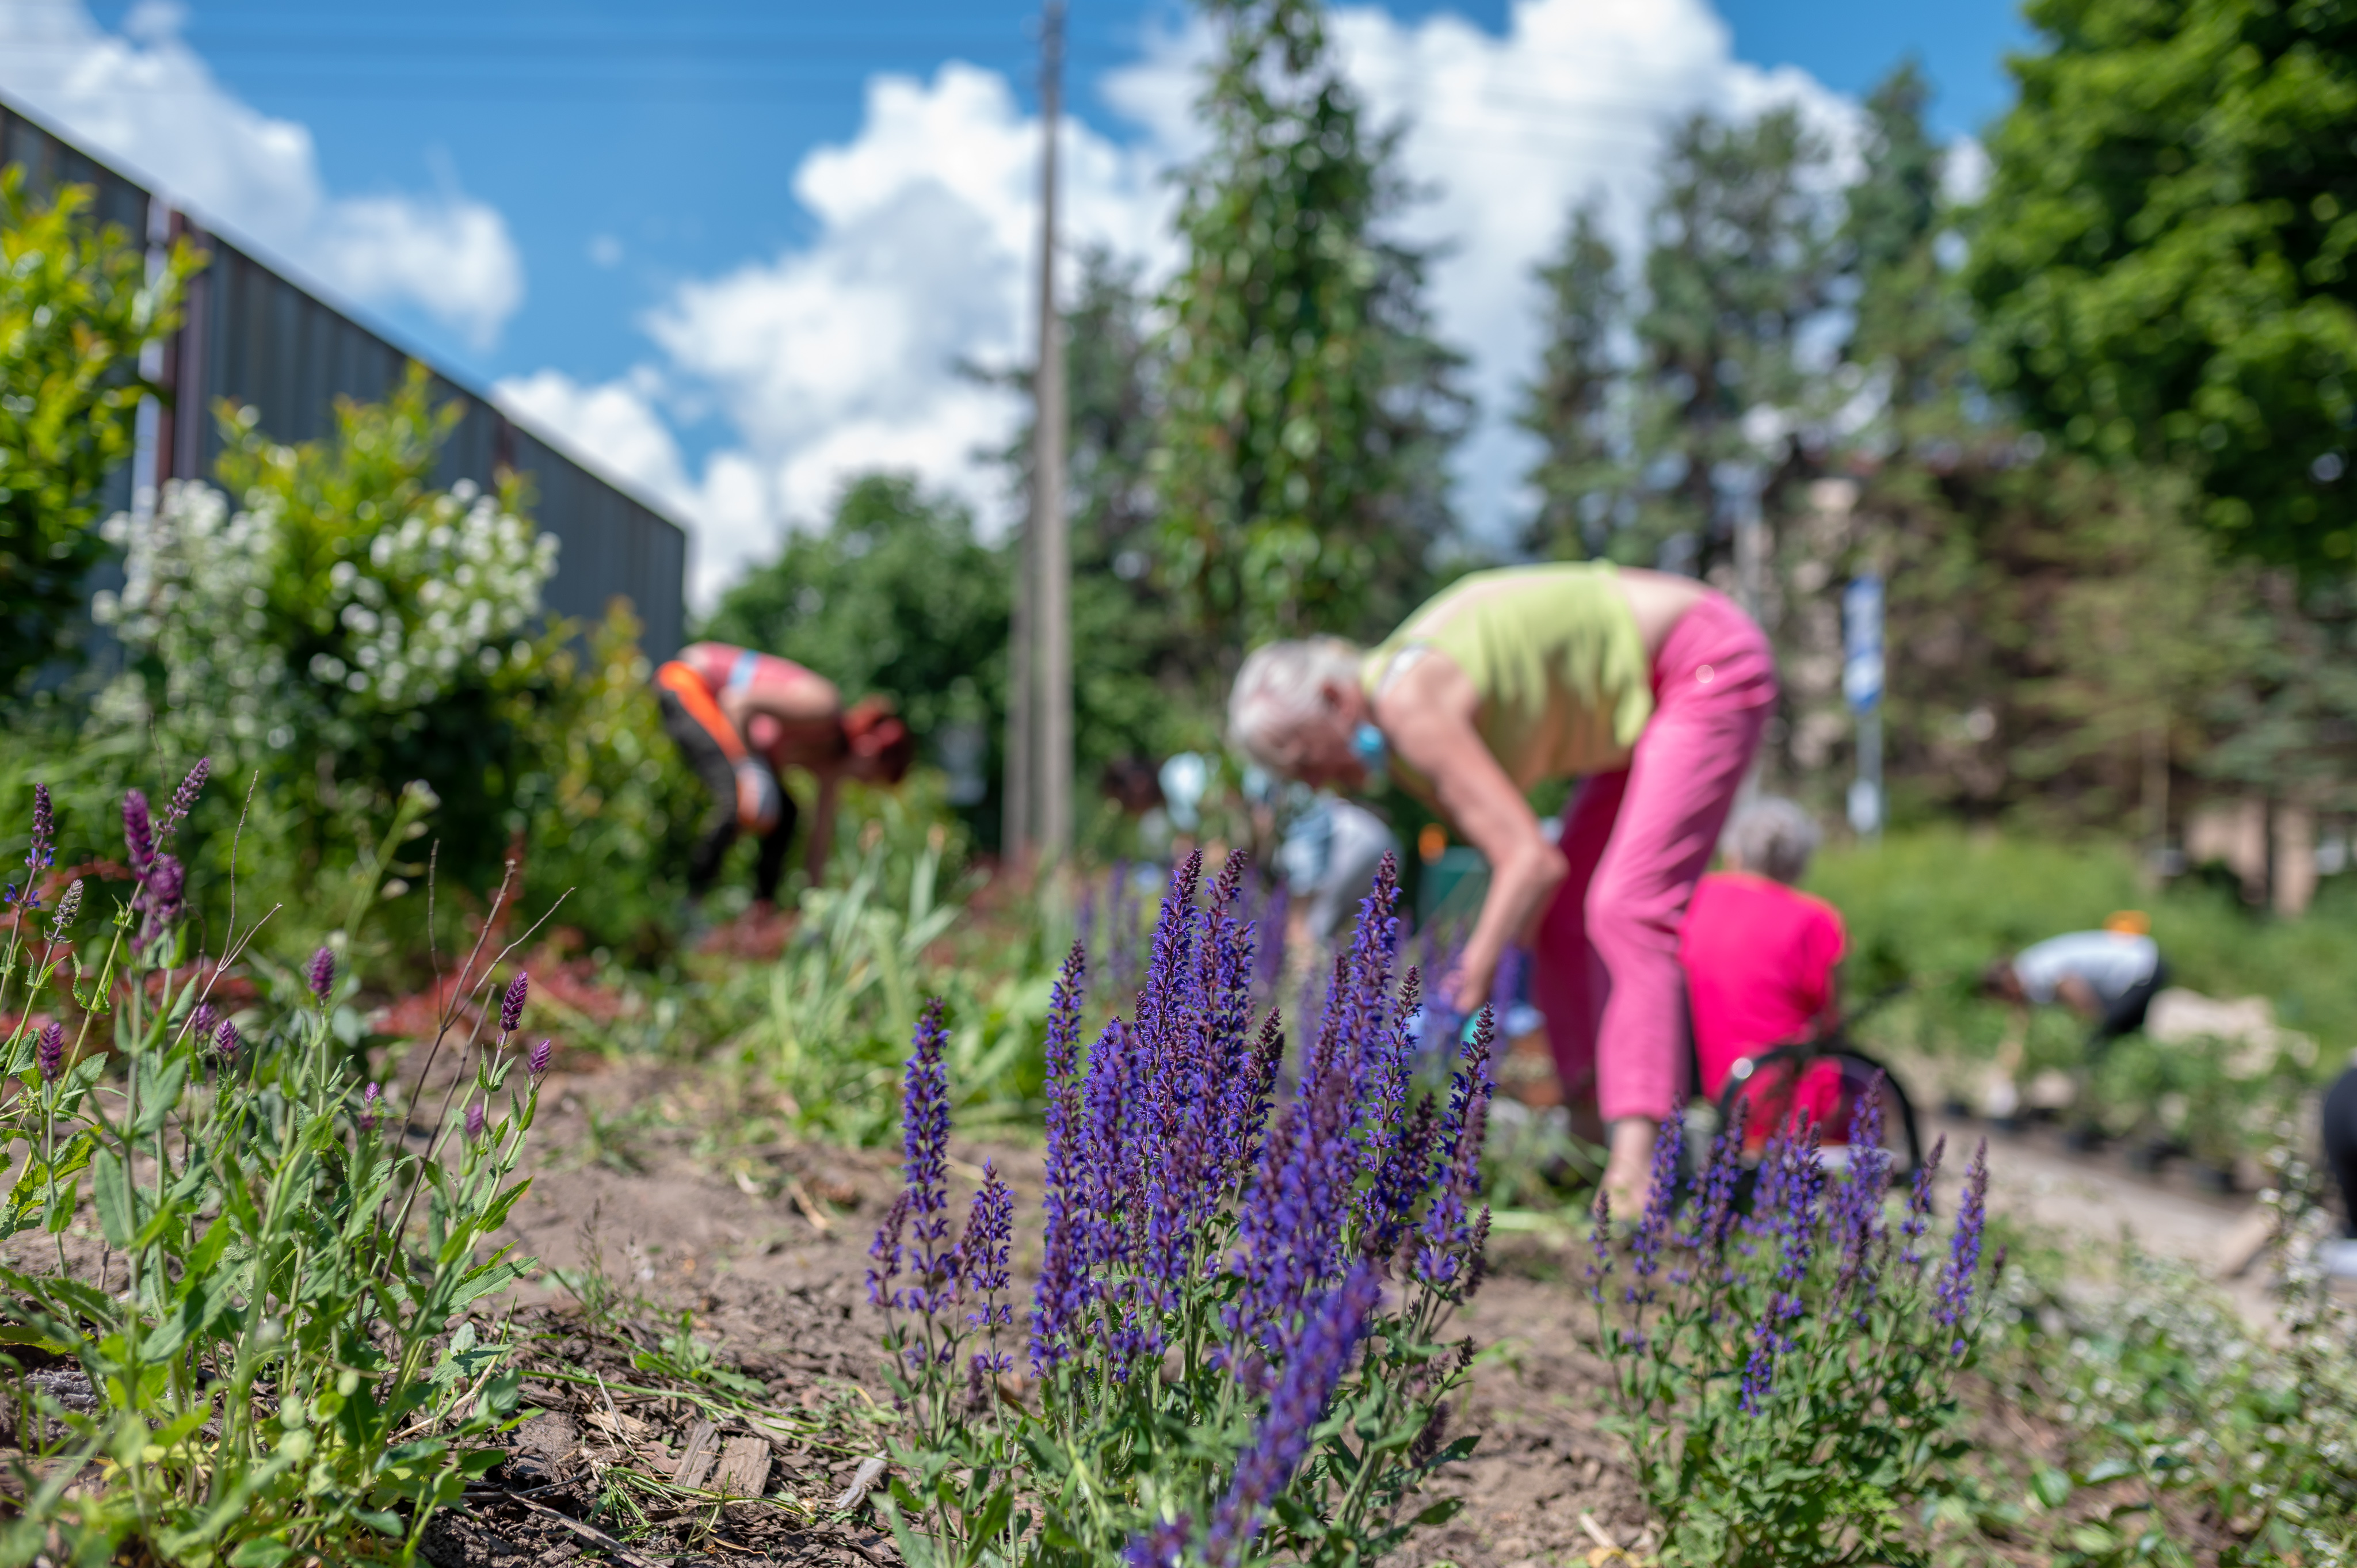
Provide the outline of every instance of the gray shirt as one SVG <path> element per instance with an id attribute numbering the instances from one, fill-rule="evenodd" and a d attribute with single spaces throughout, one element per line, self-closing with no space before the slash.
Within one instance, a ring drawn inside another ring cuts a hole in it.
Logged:
<path id="1" fill-rule="evenodd" d="M 2088 930 L 2060 935 L 2025 949 L 2015 957 L 2011 965 L 2026 996 L 2033 1003 L 2050 1004 L 2056 1000 L 2061 982 L 2072 976 L 2081 980 L 2108 1006 L 2153 976 L 2158 961 L 2158 945 L 2151 937 L 2107 930 Z"/>

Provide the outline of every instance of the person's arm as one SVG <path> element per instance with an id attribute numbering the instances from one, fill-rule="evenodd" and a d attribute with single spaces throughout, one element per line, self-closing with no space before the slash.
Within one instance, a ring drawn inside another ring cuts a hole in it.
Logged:
<path id="1" fill-rule="evenodd" d="M 2100 1018 L 2105 1010 L 2102 999 L 2086 980 L 2077 973 L 2062 975 L 2056 983 L 2056 997 L 2084 1018 Z"/>
<path id="2" fill-rule="evenodd" d="M 838 792 L 839 776 L 833 768 L 813 770 L 817 785 L 817 794 L 809 827 L 805 853 L 805 870 L 810 886 L 816 887 L 823 885 L 833 835 L 833 828 Z"/>
<path id="3" fill-rule="evenodd" d="M 1480 738 L 1472 723 L 1479 701 L 1471 682 L 1451 660 L 1437 653 L 1426 656 L 1400 674 L 1376 703 L 1376 719 L 1398 757 L 1431 781 L 1437 806 L 1489 863 L 1491 880 L 1451 984 L 1451 1002 L 1462 1014 L 1474 1014 L 1488 1002 L 1494 973 L 1507 942 L 1530 931 L 1569 872 L 1560 851 L 1544 838 L 1534 812 Z"/>

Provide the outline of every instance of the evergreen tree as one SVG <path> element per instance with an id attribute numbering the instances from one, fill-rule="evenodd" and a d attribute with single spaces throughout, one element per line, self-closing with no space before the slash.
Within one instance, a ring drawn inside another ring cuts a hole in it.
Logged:
<path id="1" fill-rule="evenodd" d="M 1465 401 L 1453 385 L 1459 360 L 1433 341 L 1423 295 L 1423 256 L 1378 232 L 1404 195 L 1389 166 L 1392 137 L 1372 134 L 1329 47 L 1317 0 L 1203 0 L 1220 36 L 1201 107 L 1212 146 L 1189 172 L 1178 222 L 1189 259 L 1167 292 L 1167 392 L 1155 464 L 1173 582 L 1223 658 L 1235 658 L 1248 639 L 1315 631 L 1379 633 L 1412 607 L 1426 584 L 1431 550 L 1448 527 L 1444 460 L 1464 421 Z"/>
<path id="2" fill-rule="evenodd" d="M 1543 455 L 1527 478 L 1540 494 L 1539 507 L 1525 533 L 1525 547 L 1534 554 L 1555 559 L 1581 559 L 1602 550 L 1630 478 L 1614 425 L 1625 378 L 1615 360 L 1615 336 L 1627 327 L 1627 302 L 1615 254 L 1593 206 L 1576 210 L 1558 256 L 1536 271 L 1546 298 L 1543 329 L 1546 344 L 1539 379 L 1529 388 L 1517 422 L 1543 442 Z"/>
<path id="3" fill-rule="evenodd" d="M 1627 557 L 1663 556 L 1666 564 L 1704 569 L 1727 548 L 1716 492 L 1722 463 L 1766 464 L 1769 512 L 1793 509 L 1789 491 L 1805 474 L 1803 450 L 1789 436 L 1805 422 L 1815 387 L 1799 361 L 1798 335 L 1830 305 L 1836 252 L 1830 215 L 1822 193 L 1826 152 L 1789 106 L 1738 124 L 1695 114 L 1673 134 L 1653 214 L 1644 273 L 1646 303 L 1636 327 L 1639 347 L 1637 453 L 1644 466 L 1638 527 L 1622 532 L 1613 553 Z"/>

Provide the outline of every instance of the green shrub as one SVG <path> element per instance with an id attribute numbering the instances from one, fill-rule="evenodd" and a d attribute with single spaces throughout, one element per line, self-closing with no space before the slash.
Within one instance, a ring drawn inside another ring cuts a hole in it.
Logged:
<path id="1" fill-rule="evenodd" d="M 506 1016 L 495 1049 L 476 1038 L 464 1102 L 430 1115 L 423 1154 L 392 1133 L 409 1119 L 360 1070 L 351 977 L 325 946 L 301 969 L 245 965 L 260 993 L 253 1006 L 231 1004 L 232 971 L 195 961 L 176 834 L 204 783 L 200 767 L 161 812 L 135 792 L 123 801 L 121 848 L 132 872 L 127 898 L 78 879 L 46 910 L 38 890 L 54 852 L 48 800 L 38 798 L 26 890 L 10 889 L 13 925 L 0 956 L 0 1004 L 16 1016 L 0 1059 L 16 1091 L 0 1103 L 0 1144 L 20 1174 L 0 1214 L 0 1237 L 38 1229 L 59 1236 L 56 1273 L 0 1267 L 0 1321 L 21 1444 L 41 1463 L 0 1543 L 0 1560 L 29 1562 L 54 1535 L 72 1562 L 147 1560 L 264 1568 L 292 1561 L 412 1561 L 426 1521 L 499 1456 L 479 1443 L 514 1411 L 520 1378 L 459 1315 L 526 1266 L 494 1240 L 526 1184 L 511 1178 L 533 1117 L 545 1054 L 522 1058 Z M 61 1233 L 84 1211 L 93 1215 L 107 1248 L 95 1283 L 70 1271 Z M 79 906 L 112 901 L 92 939 L 66 947 Z M 468 988 L 488 993 L 490 966 L 477 953 Z M 236 947 L 267 917 L 251 905 Z M 423 804 L 410 796 L 389 840 Z M 524 983 L 515 977 L 508 1013 L 520 1012 Z"/>

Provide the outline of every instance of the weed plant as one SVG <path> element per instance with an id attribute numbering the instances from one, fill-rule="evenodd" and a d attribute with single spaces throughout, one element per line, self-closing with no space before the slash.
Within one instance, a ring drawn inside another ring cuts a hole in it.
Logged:
<path id="1" fill-rule="evenodd" d="M 1813 1129 L 1770 1142 L 1747 1212 L 1738 1207 L 1742 1121 L 1718 1135 L 1694 1203 L 1675 1214 L 1683 1127 L 1674 1117 L 1660 1128 L 1650 1207 L 1625 1237 L 1626 1284 L 1609 1287 L 1625 1262 L 1615 1257 L 1609 1204 L 1598 1200 L 1589 1277 L 1601 1340 L 1613 1368 L 1618 1428 L 1630 1443 L 1639 1482 L 1661 1535 L 1663 1568 L 1924 1563 L 1903 1510 L 1935 1498 L 1964 1445 L 1954 1384 L 1972 1359 L 1988 1305 L 1981 1277 L 1986 1149 L 1975 1154 L 1944 1262 L 1932 1257 L 1930 1190 L 1941 1151 L 1932 1151 L 1893 1224 L 1878 1092 L 1860 1104 L 1843 1171 L 1828 1170 Z"/>
<path id="2" fill-rule="evenodd" d="M 1337 1564 L 1371 1562 L 1456 1506 L 1444 1501 L 1410 1514 L 1418 1482 L 1473 1444 L 1446 1440 L 1445 1402 L 1463 1379 L 1469 1348 L 1443 1340 L 1450 1312 L 1479 1284 L 1488 1211 L 1476 1212 L 1482 1129 L 1490 1093 L 1488 1020 L 1463 1047 L 1445 1091 L 1418 1093 L 1414 1069 L 1417 974 L 1394 989 L 1396 885 L 1388 861 L 1362 908 L 1356 940 L 1335 962 L 1322 1019 L 1290 1092 L 1276 1090 L 1285 1037 L 1273 1010 L 1253 1027 L 1254 927 L 1237 917 L 1243 856 L 1231 856 L 1206 908 L 1199 905 L 1200 853 L 1172 876 L 1132 1015 L 1113 1020 L 1077 1060 L 1084 961 L 1077 943 L 1058 981 L 1049 1030 L 1045 1251 L 1030 1315 L 1024 1397 L 1011 1386 L 1017 1353 L 1007 1262 L 1012 1195 L 987 1172 L 961 1235 L 952 1240 L 944 1181 L 950 1095 L 939 1007 L 920 1026 L 904 1086 L 905 1187 L 877 1233 L 870 1278 L 904 1414 L 888 1511 L 909 1564 Z"/>
<path id="3" fill-rule="evenodd" d="M 2008 1289 L 2016 1322 L 1997 1370 L 2014 1402 L 2056 1423 L 2065 1437 L 2060 1463 L 2035 1469 L 2015 1519 L 2043 1520 L 2049 1559 L 2060 1568 L 2187 1567 L 2213 1559 L 2185 1538 L 2184 1521 L 2198 1519 L 2219 1539 L 2213 1560 L 2225 1568 L 2298 1563 L 2307 1568 L 2348 1568 L 2357 1562 L 2357 1316 L 2307 1267 L 2320 1215 L 2303 1199 L 2298 1172 L 2269 1194 L 2279 1218 L 2276 1331 L 2256 1329 L 2234 1304 L 2187 1265 L 2123 1249 L 2117 1279 L 2096 1288 L 2040 1280 Z"/>
<path id="4" fill-rule="evenodd" d="M 298 971 L 255 965 L 259 1003 L 230 1012 L 222 984 L 268 914 L 238 930 L 222 964 L 201 961 L 189 934 L 187 872 L 173 845 L 207 779 L 200 762 L 159 813 L 135 789 L 122 800 L 124 858 L 133 877 L 94 962 L 61 940 L 90 885 L 77 880 L 43 908 L 56 829 L 47 789 L 37 789 L 26 886 L 9 890 L 11 925 L 0 960 L 0 1005 L 16 1013 L 0 1063 L 16 1091 L 0 1105 L 0 1134 L 20 1174 L 0 1213 L 0 1238 L 40 1230 L 57 1238 L 56 1271 L 0 1266 L 0 1338 L 16 1370 L 15 1517 L 0 1531 L 0 1560 L 114 1561 L 123 1551 L 177 1563 L 264 1568 L 296 1561 L 411 1561 L 427 1520 L 498 1457 L 479 1444 L 515 1409 L 518 1378 L 463 1313 L 528 1266 L 492 1240 L 526 1184 L 513 1178 L 548 1051 L 519 1052 L 515 1031 L 528 986 L 519 972 L 499 1000 L 500 1032 L 418 1150 L 408 1146 L 404 1116 L 361 1070 L 333 1024 L 352 978 L 328 946 Z M 87 1204 L 107 1247 L 93 1278 L 70 1268 L 63 1234 Z M 479 945 L 468 972 L 487 990 L 490 970 Z"/>
<path id="5" fill-rule="evenodd" d="M 923 836 L 912 855 L 899 854 L 890 836 L 877 832 L 860 854 L 847 884 L 807 890 L 801 898 L 801 920 L 780 958 L 724 983 L 711 1004 L 721 1018 L 750 1017 L 733 1036 L 739 1061 L 773 1085 L 796 1131 L 858 1146 L 884 1142 L 894 1129 L 895 1082 L 903 1048 L 929 993 L 942 996 L 960 1023 L 946 1046 L 974 1123 L 1012 1123 L 1037 1113 L 1040 1079 L 1039 1047 L 1051 977 L 1016 961 L 996 973 L 982 963 L 942 963 L 933 950 L 949 938 L 965 906 L 942 881 L 945 848 L 940 834 Z"/>

